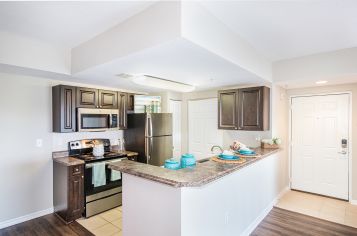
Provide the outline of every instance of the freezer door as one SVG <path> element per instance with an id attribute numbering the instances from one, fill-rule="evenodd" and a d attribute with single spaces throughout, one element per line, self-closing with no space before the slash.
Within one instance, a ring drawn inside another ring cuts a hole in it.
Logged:
<path id="1" fill-rule="evenodd" d="M 170 113 L 153 113 L 147 115 L 147 122 L 148 122 L 147 126 L 150 130 L 146 133 L 150 134 L 147 136 L 151 136 L 153 137 L 157 136 L 172 135 L 172 114 Z"/>
<path id="2" fill-rule="evenodd" d="M 158 137 L 152 137 L 146 138 L 147 162 L 149 164 L 157 166 L 161 166 L 164 165 L 165 160 L 171 158 L 172 158 L 173 152 L 173 145 L 172 136 L 162 136 Z"/>

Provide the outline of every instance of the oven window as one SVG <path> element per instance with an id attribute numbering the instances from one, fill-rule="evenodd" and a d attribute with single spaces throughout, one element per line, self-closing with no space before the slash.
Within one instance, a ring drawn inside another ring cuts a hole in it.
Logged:
<path id="1" fill-rule="evenodd" d="M 105 114 L 82 114 L 81 117 L 81 128 L 84 129 L 91 129 L 104 128 L 108 128 L 109 126 L 109 115 Z"/>

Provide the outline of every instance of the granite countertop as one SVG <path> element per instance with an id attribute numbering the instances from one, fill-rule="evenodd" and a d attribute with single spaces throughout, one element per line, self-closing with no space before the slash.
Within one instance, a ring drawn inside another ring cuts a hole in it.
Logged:
<path id="1" fill-rule="evenodd" d="M 124 173 L 140 177 L 175 187 L 199 187 L 218 179 L 235 171 L 250 165 L 269 156 L 274 153 L 278 152 L 281 149 L 269 149 L 255 148 L 256 153 L 261 156 L 255 157 L 246 157 L 246 162 L 239 164 L 226 164 L 220 163 L 210 160 L 197 164 L 195 168 L 188 168 L 177 170 L 171 170 L 156 166 L 125 160 L 118 163 L 109 164 L 109 168 L 120 171 Z"/>
<path id="2" fill-rule="evenodd" d="M 82 160 L 72 156 L 69 156 L 68 151 L 57 151 L 59 152 L 54 152 L 52 153 L 52 157 L 53 161 L 54 161 L 67 166 L 71 166 L 84 164 L 86 163 Z M 117 151 L 117 152 L 126 154 L 129 158 L 130 157 L 138 155 L 138 153 L 137 152 L 127 151 L 118 151 L 114 149 L 113 152 Z"/>
<path id="3" fill-rule="evenodd" d="M 66 166 L 72 166 L 85 164 L 85 162 L 84 161 L 74 157 L 69 156 L 67 157 L 59 157 L 53 158 L 54 161 L 58 163 L 62 164 Z"/>

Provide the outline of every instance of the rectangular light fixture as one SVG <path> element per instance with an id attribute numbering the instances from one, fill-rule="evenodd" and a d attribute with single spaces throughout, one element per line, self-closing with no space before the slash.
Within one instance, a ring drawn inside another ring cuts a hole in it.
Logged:
<path id="1" fill-rule="evenodd" d="M 148 75 L 136 75 L 134 76 L 133 77 L 133 82 L 139 85 L 141 85 L 151 87 L 168 90 L 180 92 L 190 92 L 195 90 L 195 86 L 187 84 L 173 81 Z"/>
<path id="2" fill-rule="evenodd" d="M 322 80 L 321 81 L 317 81 L 314 83 L 319 84 L 324 84 L 328 82 L 329 81 Z"/>

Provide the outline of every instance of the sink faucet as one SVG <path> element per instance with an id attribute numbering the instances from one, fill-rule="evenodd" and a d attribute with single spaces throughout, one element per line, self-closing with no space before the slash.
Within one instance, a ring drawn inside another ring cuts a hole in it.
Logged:
<path id="1" fill-rule="evenodd" d="M 215 145 L 211 147 L 211 152 L 213 152 L 215 148 L 219 148 L 222 154 L 223 152 L 223 151 L 222 147 L 218 146 L 219 145 Z"/>

